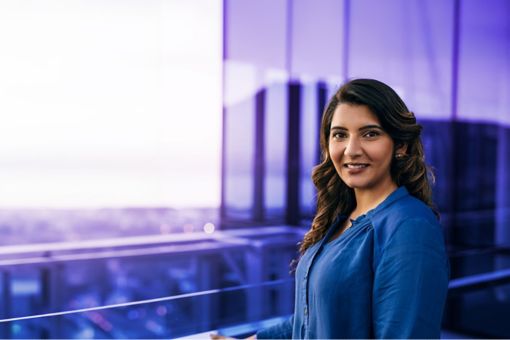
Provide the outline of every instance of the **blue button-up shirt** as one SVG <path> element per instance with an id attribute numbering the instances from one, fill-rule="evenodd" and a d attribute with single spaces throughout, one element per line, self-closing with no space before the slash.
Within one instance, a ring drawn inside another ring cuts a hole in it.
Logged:
<path id="1" fill-rule="evenodd" d="M 410 195 L 405 187 L 400 187 L 375 208 L 353 221 L 352 226 L 335 239 L 328 242 L 345 220 L 345 216 L 338 217 L 323 239 L 308 249 L 300 260 L 296 272 L 295 311 L 291 318 L 283 323 L 257 332 L 257 338 L 322 338 L 326 339 L 349 338 L 439 338 L 442 315 L 448 287 L 449 267 L 441 227 L 431 209 L 421 201 Z"/>

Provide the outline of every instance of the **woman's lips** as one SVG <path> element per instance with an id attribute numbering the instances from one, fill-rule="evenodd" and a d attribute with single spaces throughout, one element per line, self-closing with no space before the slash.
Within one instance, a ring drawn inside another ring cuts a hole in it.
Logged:
<path id="1" fill-rule="evenodd" d="M 369 165 L 365 163 L 346 163 L 344 166 L 349 174 L 357 174 L 361 173 L 366 169 L 367 169 Z"/>

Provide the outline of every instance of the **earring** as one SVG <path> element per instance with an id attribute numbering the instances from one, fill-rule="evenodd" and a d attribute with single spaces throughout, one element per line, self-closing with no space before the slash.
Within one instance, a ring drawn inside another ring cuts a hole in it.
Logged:
<path id="1" fill-rule="evenodd" d="M 401 153 L 397 153 L 395 157 L 398 159 L 402 159 L 404 156 L 405 155 Z"/>

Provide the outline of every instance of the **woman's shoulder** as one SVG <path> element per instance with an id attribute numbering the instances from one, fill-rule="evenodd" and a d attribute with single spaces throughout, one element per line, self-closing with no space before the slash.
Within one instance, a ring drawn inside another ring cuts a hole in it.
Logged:
<path id="1" fill-rule="evenodd" d="M 387 213 L 389 213 L 394 219 L 402 221 L 419 218 L 427 220 L 431 223 L 438 224 L 438 220 L 436 216 L 432 210 L 429 206 L 419 199 L 409 194 L 401 198 L 401 200 L 395 201 L 395 204 L 389 207 Z"/>
<path id="2" fill-rule="evenodd" d="M 430 207 L 420 200 L 409 194 L 408 194 L 395 201 L 384 209 L 370 217 L 374 229 L 376 246 L 383 247 L 390 239 L 395 238 L 403 242 L 407 241 L 412 242 L 419 241 L 429 237 L 441 239 L 442 235 L 442 228 L 436 216 Z"/>

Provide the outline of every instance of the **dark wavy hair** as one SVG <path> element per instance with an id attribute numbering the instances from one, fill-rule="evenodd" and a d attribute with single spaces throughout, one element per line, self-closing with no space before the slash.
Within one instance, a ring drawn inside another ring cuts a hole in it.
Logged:
<path id="1" fill-rule="evenodd" d="M 349 188 L 341 179 L 335 169 L 328 150 L 331 124 L 334 112 L 338 105 L 342 103 L 357 105 L 366 105 L 378 118 L 383 128 L 390 136 L 394 143 L 394 155 L 397 148 L 407 145 L 406 154 L 401 158 L 393 157 L 390 171 L 393 181 L 399 186 L 405 186 L 411 195 L 421 200 L 431 208 L 439 219 L 439 215 L 432 201 L 431 183 L 435 180 L 431 169 L 425 164 L 423 147 L 420 136 L 422 129 L 421 125 L 417 124 L 415 116 L 407 107 L 403 101 L 391 87 L 379 81 L 372 79 L 355 79 L 347 82 L 336 92 L 327 105 L 323 114 L 320 135 L 321 163 L 313 168 L 312 179 L 317 191 L 317 211 L 312 223 L 311 229 L 306 233 L 299 249 L 301 254 L 324 237 L 328 229 L 336 217 L 341 214 L 348 215 L 354 210 L 356 203 L 353 189 Z"/>

